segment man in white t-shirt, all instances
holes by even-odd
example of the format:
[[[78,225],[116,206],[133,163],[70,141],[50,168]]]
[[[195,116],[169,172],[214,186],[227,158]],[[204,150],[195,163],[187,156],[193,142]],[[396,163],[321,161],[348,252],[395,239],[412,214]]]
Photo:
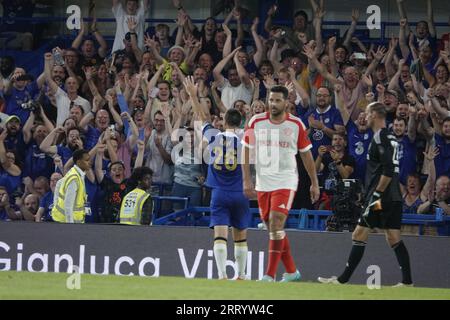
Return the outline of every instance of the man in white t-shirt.
[[[213,71],[214,80],[218,83],[218,88],[221,92],[221,99],[227,109],[232,108],[235,101],[239,100],[243,100],[249,105],[251,104],[253,96],[253,84],[247,72],[239,60],[237,54],[241,48],[239,47],[222,60]],[[231,66],[228,70],[228,80],[222,75],[222,71],[232,58],[234,59],[234,66]]]
[[[45,78],[50,89],[50,94],[55,96],[57,109],[57,126],[62,126],[64,122],[70,115],[70,108],[75,105],[79,106],[84,109],[84,114],[91,112],[91,104],[85,99],[79,96],[78,93],[79,86],[78,82],[75,78],[71,77],[67,78],[65,82],[65,91],[60,88],[57,83],[53,80],[52,75],[52,66],[54,62],[53,57],[51,53],[45,53]]]
[[[112,50],[114,52],[125,48],[123,41],[125,39],[125,35],[130,31],[127,23],[128,19],[133,18],[137,23],[136,31],[137,35],[138,42],[138,46],[142,51],[144,48],[144,38],[145,16],[148,10],[149,4],[149,0],[141,0],[140,2],[137,0],[126,0],[125,4],[125,8],[120,0],[113,0],[113,5],[112,10],[117,24],[115,38]]]
[[[243,176],[244,192],[249,199],[254,198],[256,189],[261,219],[267,225],[270,238],[268,264],[266,273],[260,281],[274,281],[278,265],[281,259],[287,271],[283,276],[282,282],[299,281],[301,277],[290,252],[290,245],[284,230],[284,226],[294,199],[298,184],[298,174],[296,156],[298,151],[311,180],[311,187],[310,191],[312,203],[318,200],[320,194],[317,175],[311,151],[312,145],[308,137],[306,128],[300,119],[291,115],[287,110],[289,104],[288,97],[288,88],[281,86],[276,86],[271,89],[269,97],[269,112],[256,115],[250,120],[243,142],[244,146]],[[256,173],[256,187],[253,186],[250,170],[250,149],[254,150]]]

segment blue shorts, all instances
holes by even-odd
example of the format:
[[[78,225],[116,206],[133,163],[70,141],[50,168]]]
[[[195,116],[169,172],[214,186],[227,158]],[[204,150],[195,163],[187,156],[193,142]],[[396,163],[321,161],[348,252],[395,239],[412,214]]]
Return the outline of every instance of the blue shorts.
[[[230,226],[240,230],[243,230],[248,228],[250,224],[251,218],[249,207],[249,201],[242,192],[232,192],[215,189],[213,188],[211,198],[211,216],[210,227],[219,226]]]

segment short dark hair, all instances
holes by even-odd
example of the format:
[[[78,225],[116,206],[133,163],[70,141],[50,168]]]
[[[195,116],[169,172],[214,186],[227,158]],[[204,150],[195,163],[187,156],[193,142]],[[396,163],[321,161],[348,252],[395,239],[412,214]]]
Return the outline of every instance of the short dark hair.
[[[379,116],[385,119],[387,114],[386,108],[384,104],[377,102],[375,102],[368,105],[368,110],[370,107],[370,112],[374,112]]]
[[[289,96],[289,92],[287,88],[283,86],[279,86],[279,85],[271,88],[270,92],[273,93],[282,93],[285,100],[287,100]]]
[[[305,19],[307,23],[308,21],[308,17],[307,13],[303,10],[298,10],[300,11],[295,12],[294,17],[295,18],[299,16],[303,16]]]
[[[450,117],[446,117],[443,121],[443,123],[448,122],[450,122]]]
[[[67,134],[68,136],[70,132],[74,130],[78,131],[80,135],[82,131],[81,130],[79,127],[72,127],[67,130]]]
[[[403,121],[406,127],[407,127],[408,124],[406,119],[402,118],[395,118],[394,121]]]
[[[240,112],[238,110],[234,109],[229,109],[225,114],[225,123],[229,126],[233,128],[236,128],[240,127],[242,120],[242,116]]]
[[[134,169],[129,179],[129,187],[133,189],[137,187],[138,186],[140,181],[142,180],[145,175],[149,175],[153,176],[153,170],[148,167],[139,167]]]
[[[156,111],[153,118],[155,119],[157,115],[159,115],[163,117],[164,117],[163,113],[159,110],[157,111]]]
[[[139,167],[134,169],[131,177],[136,181],[140,181],[145,175],[149,175],[153,176],[153,170],[148,167],[144,166],[143,167]]]
[[[85,154],[89,154],[89,152],[87,150],[83,149],[78,149],[80,150],[76,150],[73,154],[73,161],[75,164],[80,160],[82,159]]]

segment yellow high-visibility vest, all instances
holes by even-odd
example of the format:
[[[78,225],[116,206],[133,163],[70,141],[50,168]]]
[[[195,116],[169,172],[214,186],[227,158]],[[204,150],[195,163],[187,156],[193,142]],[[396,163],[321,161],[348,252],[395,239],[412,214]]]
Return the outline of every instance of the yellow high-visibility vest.
[[[84,180],[74,166],[66,175],[60,186],[59,191],[59,195],[56,203],[52,209],[52,217],[55,222],[65,223],[66,221],[64,205],[67,188],[71,182],[75,181],[77,185],[77,193],[75,201],[75,206],[73,209],[73,218],[75,223],[84,223],[85,219],[85,206],[87,198]]]
[[[141,225],[142,210],[145,202],[151,195],[141,189],[137,188],[125,195],[122,201],[120,213],[120,224],[136,225]]]

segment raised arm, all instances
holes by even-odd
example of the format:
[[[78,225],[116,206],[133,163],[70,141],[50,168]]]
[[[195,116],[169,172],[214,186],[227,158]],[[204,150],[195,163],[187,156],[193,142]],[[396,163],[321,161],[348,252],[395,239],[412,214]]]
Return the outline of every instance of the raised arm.
[[[239,77],[247,89],[252,88],[252,82],[248,73],[244,67],[239,60],[237,52],[236,52],[234,56],[234,62],[236,66],[238,74]]]
[[[319,72],[320,74],[334,85],[341,83],[338,79],[326,70],[326,67],[319,62],[313,50],[307,46],[304,46],[304,51],[303,53],[307,56],[309,60]]]
[[[22,129],[24,142],[27,144],[31,141],[32,137],[32,128],[34,124],[35,119],[35,115],[34,112],[31,112],[29,116]]]
[[[399,12],[400,18],[401,19],[405,19],[407,22],[408,18],[408,17],[406,13],[405,7],[403,1],[405,0],[397,0],[398,14]],[[411,31],[409,27],[409,25],[407,25],[407,29],[408,33]],[[404,57],[405,59],[407,58],[405,57]]]
[[[410,141],[411,142],[415,142],[417,133],[417,118],[416,120],[417,111],[416,107],[410,107],[410,111],[408,123],[408,127],[407,134]]]
[[[437,148],[430,146],[428,152],[423,152],[424,156],[428,162],[428,176],[425,184],[423,188],[421,193],[421,197],[422,201],[426,201],[430,192],[433,190],[436,180],[436,171],[434,159],[439,153],[439,148]]]
[[[144,162],[145,145],[144,141],[140,140],[138,140],[137,143],[138,151],[134,167],[135,169],[143,166]]]
[[[97,97],[94,97],[93,101],[92,108],[91,112],[85,114],[78,125],[81,129],[86,130],[89,124],[95,117],[95,115],[100,108],[100,104],[102,99],[98,99]]]
[[[295,71],[293,68],[289,67],[288,71],[289,71],[290,78],[296,92],[296,94],[298,94],[302,100],[302,104],[304,108],[305,108],[309,107],[310,103],[310,96],[306,90],[304,89],[296,79]]]
[[[128,27],[130,31],[131,35],[131,44],[133,52],[139,64],[140,62],[141,64],[143,54],[142,50],[139,48],[138,43],[136,30],[138,23],[134,17],[129,17],[127,21]]]
[[[435,38],[437,34],[434,22],[434,15],[433,11],[432,0],[427,0],[427,20],[429,28],[429,32],[431,36],[431,37]]]
[[[157,49],[157,44],[154,36],[151,38],[148,34],[144,36],[145,45],[149,48],[153,55],[157,63],[158,64],[162,64],[164,63],[164,59],[160,54],[160,53]]]
[[[342,88],[341,84],[336,84],[334,87],[335,93],[335,97],[336,105],[342,117],[344,126],[346,126],[349,121],[351,116],[345,104],[345,99],[343,95]]]
[[[83,40],[83,38],[86,34],[86,27],[82,17],[80,24],[80,28],[79,32],[77,36],[72,43],[71,47],[78,50],[81,45]]]
[[[98,50],[98,53],[101,58],[103,58],[107,56],[108,50],[108,45],[106,41],[102,35],[99,31],[97,27],[97,19],[98,18],[94,17],[93,22],[91,26],[91,33],[93,34],[100,46]]]
[[[241,48],[242,47],[238,47],[226,57],[220,61],[214,69],[213,72],[214,79],[218,84],[219,87],[223,87],[225,79],[222,74],[222,72],[225,67],[229,62]]]
[[[402,19],[400,20],[399,39],[399,43],[403,59],[407,59],[410,53],[410,50],[406,41],[406,35],[407,21],[406,19]]]
[[[40,150],[45,153],[51,156],[55,155],[57,152],[57,146],[54,145],[55,139],[55,138],[58,134],[62,134],[65,133],[64,129],[61,127],[56,127],[55,129],[51,131],[47,137],[43,140],[40,146]]]
[[[233,11],[233,15],[236,21],[237,27],[237,37],[235,41],[235,45],[236,47],[241,46],[244,40],[244,30],[242,22],[242,18],[241,13],[238,8],[235,8]]]
[[[259,19],[257,16],[253,21],[253,23],[251,29],[252,36],[256,46],[256,51],[253,57],[253,60],[256,66],[259,67],[261,63],[263,56],[265,50],[263,44],[259,35],[258,34],[257,30],[259,23]]]
[[[267,14],[267,15],[264,27],[266,32],[269,33],[270,33],[273,24],[272,21],[273,17],[275,14],[277,10],[277,5],[275,4],[273,5],[272,5]]]
[[[8,134],[7,133],[6,129],[4,129],[0,135],[0,162],[4,170],[11,175],[16,177],[21,175],[22,172],[20,168],[15,164],[10,162],[7,157],[6,155],[6,151],[5,147],[4,142]]]
[[[95,173],[97,180],[98,183],[101,184],[104,178],[103,168],[103,164],[102,162],[105,152],[107,146],[105,145],[107,144],[99,144],[97,150],[97,154],[95,160]]]
[[[222,27],[226,36],[226,39],[223,50],[223,55],[221,56],[225,59],[232,51],[232,33],[228,26],[226,24],[222,24]]]
[[[344,40],[343,44],[348,50],[349,52],[353,51],[351,49],[351,40],[356,29],[360,14],[358,9],[352,9],[351,21],[352,19],[351,25],[348,31],[347,32],[346,37]]]
[[[131,134],[128,140],[130,148],[132,149],[134,148],[139,137],[139,129],[131,116],[128,112],[125,112],[121,114],[121,119],[122,117],[123,121],[128,121],[130,129]]]
[[[198,84],[195,84],[194,80],[192,76],[188,76],[185,80],[183,84],[187,93],[189,94],[190,102],[191,102],[194,114],[198,115],[199,119],[203,122],[210,120],[209,117],[209,112],[206,107],[202,104],[200,102],[198,98]]]
[[[447,109],[442,107],[437,99],[436,100],[435,94],[435,90],[432,88],[430,88],[428,92],[428,98],[430,99],[430,103],[433,111],[437,113],[438,117],[442,120],[448,117],[450,113],[450,111]]]
[[[58,86],[52,77],[52,68],[54,61],[52,53],[45,53],[45,67],[44,72],[46,81],[50,89],[50,93],[54,95],[58,89]]]
[[[365,74],[366,76],[370,75],[374,72],[376,68],[380,63],[385,55],[387,50],[385,47],[380,47],[382,46],[378,47],[377,51],[374,56],[374,59],[366,70]]]
[[[326,12],[324,9],[323,5],[323,1],[321,1],[323,6],[319,7],[313,5],[313,12],[315,13],[313,23],[314,28],[315,32],[316,50],[316,54],[319,55],[323,52],[323,46],[322,29],[322,25],[323,17],[325,16]],[[310,0],[312,4],[315,0]]]

